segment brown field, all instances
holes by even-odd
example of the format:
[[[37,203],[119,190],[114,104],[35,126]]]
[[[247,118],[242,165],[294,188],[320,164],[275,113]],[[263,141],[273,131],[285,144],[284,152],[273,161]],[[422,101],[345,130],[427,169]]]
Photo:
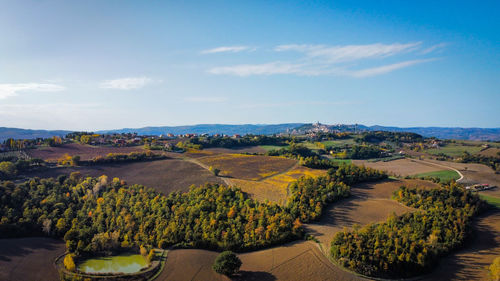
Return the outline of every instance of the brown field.
[[[65,252],[65,242],[48,238],[19,238],[17,239],[0,239],[0,280],[7,281],[23,281],[46,280],[59,280],[59,275],[53,264],[54,259]]]
[[[410,159],[405,158],[386,162],[381,161],[375,162],[369,162],[365,160],[353,160],[352,162],[357,165],[363,165],[368,167],[377,169],[385,171],[390,175],[395,176],[406,176],[413,175],[430,172],[443,170],[443,168],[439,167],[429,164],[427,164]]]
[[[198,161],[207,166],[212,166],[221,170],[220,176],[223,176],[233,178],[249,180],[260,180],[275,175],[293,167],[296,162],[295,160],[278,157],[262,156],[238,154],[220,154],[216,155],[197,158]]]
[[[248,146],[248,147],[228,148],[208,148],[202,150],[207,151],[218,153],[266,153],[266,150],[258,146]]]
[[[341,269],[334,266],[320,251],[315,243],[304,241],[298,241],[278,247],[246,253],[238,254],[243,263],[239,273],[231,279],[234,280],[248,280],[263,281],[286,280],[294,281],[311,280],[363,280],[353,274],[346,272]],[[157,280],[161,281],[174,280],[231,280],[224,276],[216,274],[211,267],[218,253],[213,251],[186,249],[177,249],[169,252],[164,270]]]
[[[75,167],[53,168],[28,174],[27,176],[31,177],[35,176],[42,177],[56,177],[62,174],[69,174],[76,171],[80,172],[84,175],[98,177],[96,176],[106,175],[111,178],[117,177],[124,180],[130,184],[139,184],[154,188],[166,195],[173,191],[188,191],[190,185],[201,185],[207,182],[223,183],[222,178],[215,177],[212,173],[201,167],[190,162],[177,159],[167,159],[154,161],[104,165],[84,167]]]
[[[490,157],[500,157],[498,154],[500,152],[500,148],[488,148],[478,153],[478,154]]]
[[[269,200],[269,201],[281,204],[285,203],[288,196],[288,185],[292,182],[303,176],[312,176],[314,177],[326,174],[326,170],[316,170],[301,166],[297,164],[291,169],[282,173],[275,175],[259,181],[236,179],[230,179],[231,183],[241,189],[255,199],[261,201]]]
[[[464,249],[442,259],[439,266],[425,278],[428,280],[489,280],[488,275],[487,267],[492,263],[494,258],[500,256],[500,210],[487,212],[478,218],[474,224],[474,231],[470,240],[466,242]]]
[[[81,157],[81,160],[90,160],[98,156],[104,156],[109,153],[122,153],[139,152],[144,151],[143,146],[127,147],[109,147],[99,146],[83,145],[74,143],[72,144],[67,144],[57,147],[46,147],[29,150],[27,152],[31,157],[35,158],[39,158],[48,161],[52,161],[60,159],[63,155],[67,153],[71,156],[78,155]]]
[[[160,275],[156,280],[160,281],[181,280],[198,280],[203,281],[208,280],[221,281],[230,280],[230,279],[213,271],[212,265],[218,253],[212,251],[193,249],[180,249],[178,250],[173,250],[169,251],[164,269]]]
[[[309,233],[317,238],[321,243],[326,255],[329,251],[330,241],[336,232],[340,231],[345,227],[350,228],[356,224],[360,226],[377,222],[384,221],[392,214],[400,215],[413,210],[413,209],[400,204],[395,201],[390,199],[393,191],[397,190],[400,186],[405,185],[409,187],[419,186],[428,188],[439,187],[438,185],[430,182],[418,180],[387,180],[383,182],[359,184],[351,189],[351,197],[333,204],[323,212],[321,220],[316,223],[308,224],[306,227]]]

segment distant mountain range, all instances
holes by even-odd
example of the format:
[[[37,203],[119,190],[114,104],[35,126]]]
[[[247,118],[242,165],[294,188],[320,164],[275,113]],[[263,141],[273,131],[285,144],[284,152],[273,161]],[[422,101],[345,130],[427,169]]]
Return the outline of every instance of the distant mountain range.
[[[136,128],[126,128],[122,129],[97,131],[96,133],[137,133],[141,135],[158,135],[171,133],[176,135],[190,133],[201,134],[205,133],[210,134],[224,134],[231,135],[238,134],[242,135],[247,134],[263,134],[267,135],[290,132],[300,133],[310,131],[317,125],[300,123],[285,123],[287,124],[260,125],[252,124],[236,125],[214,124],[206,124],[183,126],[168,126]],[[411,127],[407,128],[397,127],[355,125],[340,124],[334,125],[326,125],[321,124],[322,128],[326,128],[330,130],[345,131],[379,131],[410,132],[417,133],[426,137],[434,137],[442,139],[483,140],[500,141],[500,128],[469,128],[447,127]],[[10,138],[23,139],[40,138],[45,138],[55,136],[63,136],[72,131],[58,130],[34,130],[0,127],[0,141]]]

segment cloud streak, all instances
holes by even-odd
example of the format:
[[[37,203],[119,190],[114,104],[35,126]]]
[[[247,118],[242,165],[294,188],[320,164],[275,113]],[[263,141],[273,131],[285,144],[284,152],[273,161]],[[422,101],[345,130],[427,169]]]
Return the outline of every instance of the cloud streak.
[[[421,59],[419,60],[411,60],[382,66],[378,67],[369,68],[361,70],[348,72],[346,75],[354,77],[359,77],[359,78],[379,75],[391,72],[400,69],[419,64],[436,60],[437,59]]]
[[[283,45],[277,46],[274,50],[278,52],[291,51],[300,52],[311,58],[318,58],[333,63],[352,61],[364,59],[381,58],[392,56],[403,53],[411,52],[420,46],[422,42],[414,42],[416,43],[399,44],[401,43],[385,44],[378,43],[374,44],[360,45],[333,46],[317,45],[298,45],[294,44],[290,45]]]
[[[251,51],[256,49],[248,46],[223,46],[219,47],[201,51],[201,54],[205,54],[224,53],[235,53],[245,51]]]
[[[421,54],[427,54],[444,47],[444,43],[432,46],[426,49],[422,50],[422,42],[384,44],[380,43],[360,45],[349,45],[337,46],[317,45],[299,44],[279,45],[273,48],[274,53],[277,55],[285,52],[298,53],[299,57],[293,60],[284,61],[279,60],[258,64],[243,64],[224,66],[218,66],[208,69],[207,72],[216,75],[231,75],[243,77],[254,75],[262,75],[264,76],[282,74],[291,74],[301,76],[318,76],[323,75],[344,76],[360,78],[380,75],[415,65],[432,61],[436,59],[424,59],[408,58],[402,61],[390,63],[379,63],[390,57],[405,55],[416,55],[419,50]],[[358,65],[370,63],[374,65],[373,61],[379,65],[366,66],[362,69],[353,69]]]
[[[223,97],[188,97],[184,99],[184,101],[194,103],[219,103],[227,101],[227,98]]]
[[[127,78],[122,78],[103,81],[100,85],[100,88],[107,89],[126,90],[130,90],[142,88],[154,81],[150,78],[146,77],[125,77]]]
[[[44,83],[20,83],[16,84],[0,84],[0,99],[4,99],[10,97],[17,96],[21,92],[57,92],[65,90],[65,87],[56,84]]]

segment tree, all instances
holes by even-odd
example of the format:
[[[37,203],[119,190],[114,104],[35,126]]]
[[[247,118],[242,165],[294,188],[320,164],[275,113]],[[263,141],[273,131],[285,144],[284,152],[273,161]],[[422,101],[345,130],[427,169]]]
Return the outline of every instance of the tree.
[[[75,263],[73,259],[72,254],[67,254],[65,257],[63,262],[66,269],[70,271],[75,271],[76,267]]]
[[[147,252],[148,253],[146,248],[142,245],[140,247],[140,254],[145,257],[147,256]]]
[[[16,173],[17,173],[15,164],[14,164],[11,162],[5,161],[0,163],[0,179],[10,179],[14,177],[15,177]]]
[[[493,262],[489,267],[490,274],[491,280],[495,280],[496,281],[500,280],[500,256],[498,257],[496,257]]]
[[[209,172],[210,171],[216,176],[218,176],[220,172],[220,169],[216,168],[212,166],[210,166],[209,168]]]
[[[241,260],[231,251],[224,251],[217,257],[212,267],[217,273],[227,275],[225,276],[230,276],[238,272],[242,264]]]
[[[155,252],[152,248],[146,258],[147,262],[150,263],[154,260],[155,256]]]

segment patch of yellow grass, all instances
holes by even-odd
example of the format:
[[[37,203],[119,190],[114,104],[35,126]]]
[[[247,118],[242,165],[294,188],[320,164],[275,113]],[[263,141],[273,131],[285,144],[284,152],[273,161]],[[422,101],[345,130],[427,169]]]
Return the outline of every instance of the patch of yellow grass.
[[[279,204],[283,204],[286,202],[288,195],[288,186],[293,182],[303,176],[318,177],[326,174],[326,170],[316,170],[301,166],[299,166],[285,173],[268,178],[261,181],[257,181],[238,179],[231,179],[232,184],[238,187],[255,199],[261,201],[268,200]]]

